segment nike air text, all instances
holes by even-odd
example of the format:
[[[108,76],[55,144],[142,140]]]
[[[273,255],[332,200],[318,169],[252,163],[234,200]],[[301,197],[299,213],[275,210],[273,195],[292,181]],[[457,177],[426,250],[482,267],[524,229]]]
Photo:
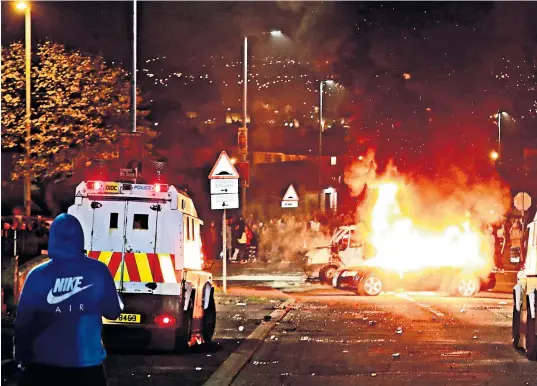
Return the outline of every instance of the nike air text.
[[[47,302],[50,304],[57,304],[62,302],[82,291],[92,286],[94,284],[91,284],[81,287],[82,282],[83,278],[81,275],[76,277],[57,278],[55,282],[54,286],[49,292],[47,298]],[[63,292],[63,295],[54,295],[59,292]]]

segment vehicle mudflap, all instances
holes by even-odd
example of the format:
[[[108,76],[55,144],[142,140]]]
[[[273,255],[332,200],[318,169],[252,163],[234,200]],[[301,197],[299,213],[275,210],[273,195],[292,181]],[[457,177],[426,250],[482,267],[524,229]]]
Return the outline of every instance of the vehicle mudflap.
[[[521,296],[522,292],[522,288],[520,284],[516,284],[513,288],[514,304],[515,306],[517,311],[520,312],[521,310],[522,300],[521,302],[522,297]]]
[[[532,318],[535,319],[536,317],[536,296],[537,290],[533,290],[535,291],[528,293],[528,307]]]

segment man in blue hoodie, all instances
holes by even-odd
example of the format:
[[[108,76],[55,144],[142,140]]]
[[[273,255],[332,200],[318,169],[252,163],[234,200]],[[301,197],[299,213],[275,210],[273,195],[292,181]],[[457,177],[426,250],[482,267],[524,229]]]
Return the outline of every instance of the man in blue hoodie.
[[[119,317],[123,305],[117,293],[114,281],[106,265],[98,261],[87,257],[84,252],[84,235],[80,222],[71,214],[62,214],[55,219],[50,228],[48,252],[51,260],[34,268],[28,275],[20,297],[14,329],[15,345],[15,360],[24,368],[20,381],[20,385],[107,385],[103,365],[106,355],[101,339],[102,317],[113,320]]]

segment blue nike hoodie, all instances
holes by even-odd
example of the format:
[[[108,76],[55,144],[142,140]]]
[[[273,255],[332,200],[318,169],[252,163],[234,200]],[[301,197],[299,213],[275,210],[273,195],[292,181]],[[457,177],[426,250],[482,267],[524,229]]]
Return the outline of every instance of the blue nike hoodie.
[[[55,219],[50,228],[48,253],[51,260],[32,269],[27,278],[20,297],[14,328],[15,359],[24,365],[35,363],[63,367],[85,367],[101,365],[107,354],[101,341],[102,317],[116,319],[124,307],[117,293],[113,279],[106,265],[96,260],[86,257],[84,253],[84,234],[80,223],[77,218],[69,214],[62,214]]]

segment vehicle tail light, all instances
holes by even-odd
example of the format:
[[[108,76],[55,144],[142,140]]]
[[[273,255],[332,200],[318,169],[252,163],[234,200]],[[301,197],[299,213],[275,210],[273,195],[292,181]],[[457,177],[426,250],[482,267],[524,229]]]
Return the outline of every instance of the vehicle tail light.
[[[166,184],[155,184],[154,188],[155,192],[167,192],[168,190],[168,185]]]
[[[156,316],[154,320],[155,324],[162,327],[168,327],[173,326],[176,324],[177,320],[176,318],[170,315],[166,314],[163,314]]]
[[[91,181],[87,183],[87,188],[91,190],[98,190],[103,186],[101,181]]]

